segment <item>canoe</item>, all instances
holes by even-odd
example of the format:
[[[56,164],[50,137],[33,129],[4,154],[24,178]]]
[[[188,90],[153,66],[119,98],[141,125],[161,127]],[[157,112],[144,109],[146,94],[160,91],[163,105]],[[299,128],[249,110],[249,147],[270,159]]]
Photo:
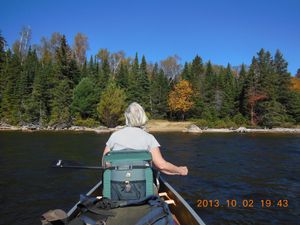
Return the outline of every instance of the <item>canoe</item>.
[[[159,179],[160,186],[159,189],[159,194],[169,205],[169,207],[176,225],[206,225],[203,221],[191,207],[179,194],[174,188],[161,177]],[[102,181],[98,182],[86,195],[95,197],[102,196]],[[77,207],[78,202],[68,213],[69,218],[72,219],[78,216],[79,210]]]

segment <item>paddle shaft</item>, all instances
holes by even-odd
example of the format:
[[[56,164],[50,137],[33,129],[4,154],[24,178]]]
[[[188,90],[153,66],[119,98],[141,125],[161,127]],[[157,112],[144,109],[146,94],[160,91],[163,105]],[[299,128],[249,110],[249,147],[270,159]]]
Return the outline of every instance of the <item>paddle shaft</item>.
[[[104,167],[92,166],[68,166],[61,165],[59,166],[52,166],[55,168],[65,168],[80,169],[85,169],[98,170],[102,170],[106,169]]]

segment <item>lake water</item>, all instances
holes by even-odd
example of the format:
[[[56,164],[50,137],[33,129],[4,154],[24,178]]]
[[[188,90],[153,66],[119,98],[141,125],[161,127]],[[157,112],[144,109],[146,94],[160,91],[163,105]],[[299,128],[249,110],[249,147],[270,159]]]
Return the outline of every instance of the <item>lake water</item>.
[[[300,206],[300,135],[282,134],[205,134],[197,135],[182,133],[155,133],[156,138],[162,146],[162,152],[166,159],[177,164],[189,166],[189,175],[185,177],[165,176],[166,180],[189,202],[206,224],[299,224]],[[98,165],[101,157],[102,151],[109,134],[80,133],[64,132],[35,132],[31,133],[17,132],[0,132],[0,207],[0,225],[40,225],[39,218],[41,214],[50,209],[60,208],[66,210],[70,209],[79,198],[79,193],[86,193],[101,177],[101,173],[96,171],[61,169],[54,169],[50,167],[51,163],[58,159],[66,159],[78,161],[88,165]],[[213,206],[215,206],[216,200],[220,202],[220,207],[202,207],[204,206],[199,200],[213,200]],[[272,200],[273,206],[262,208],[261,200]],[[251,205],[253,200],[253,207],[243,207],[242,203]],[[286,202],[279,200],[288,200],[288,207],[284,207]],[[233,208],[234,200],[238,204]],[[227,206],[229,199],[231,207]]]

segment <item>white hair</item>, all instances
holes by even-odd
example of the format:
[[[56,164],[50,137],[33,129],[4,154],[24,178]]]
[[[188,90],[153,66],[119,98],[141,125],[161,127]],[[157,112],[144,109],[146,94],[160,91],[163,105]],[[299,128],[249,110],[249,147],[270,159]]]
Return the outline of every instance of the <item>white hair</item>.
[[[127,109],[126,109],[124,114],[126,119],[126,125],[132,127],[141,127],[145,125],[148,120],[148,119],[142,106],[135,102],[134,102],[130,104]]]

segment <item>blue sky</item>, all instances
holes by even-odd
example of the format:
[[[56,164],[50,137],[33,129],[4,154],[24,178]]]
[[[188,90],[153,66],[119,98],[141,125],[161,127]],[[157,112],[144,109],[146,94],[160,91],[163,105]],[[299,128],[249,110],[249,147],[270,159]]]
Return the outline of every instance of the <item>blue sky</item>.
[[[50,37],[52,32],[60,32],[67,36],[68,42],[72,45],[73,39],[77,32],[81,32],[88,36],[90,48],[87,55],[94,54],[101,48],[106,48],[112,51],[124,50],[127,56],[134,56],[135,52],[146,56],[147,61],[154,62],[159,61],[171,55],[177,54],[181,58],[181,62],[190,61],[198,54],[206,61],[210,60],[215,64],[225,65],[229,62],[234,66],[243,63],[250,64],[253,57],[262,47],[274,54],[276,49],[280,49],[289,64],[289,71],[294,75],[300,66],[300,1],[296,0],[237,0],[183,1],[152,0],[147,1],[141,0],[135,1],[127,0],[93,1],[87,0],[83,1],[33,0],[23,1],[13,0],[5,1],[1,0],[0,23],[0,30],[10,46],[19,36],[19,32],[23,26],[30,26],[32,30],[32,44],[38,44],[42,36]]]

